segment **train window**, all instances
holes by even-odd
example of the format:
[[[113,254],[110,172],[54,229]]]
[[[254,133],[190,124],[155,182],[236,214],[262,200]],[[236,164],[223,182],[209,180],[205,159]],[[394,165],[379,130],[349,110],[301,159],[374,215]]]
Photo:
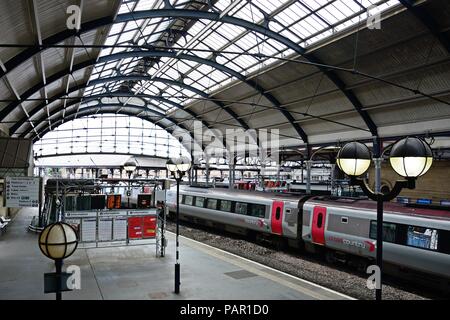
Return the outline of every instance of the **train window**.
[[[246,215],[247,214],[247,210],[248,204],[246,203],[236,202],[235,209],[235,213]]]
[[[407,237],[407,245],[410,246],[427,249],[437,250],[438,244],[438,231],[435,229],[413,226],[408,226]]]
[[[348,224],[348,217],[341,217],[341,223]]]
[[[321,212],[318,214],[317,227],[318,228],[320,229],[322,227],[323,219],[323,215]]]
[[[444,230],[439,230],[439,252],[443,253],[450,254],[450,231]]]
[[[196,207],[200,207],[202,208],[204,207],[205,199],[204,197],[196,197],[195,204]]]
[[[266,207],[265,205],[257,204],[251,204],[250,206],[249,215],[255,217],[264,218],[265,216]]]
[[[393,223],[383,223],[383,241],[387,242],[396,243],[396,235],[397,225]],[[377,222],[375,221],[371,221],[370,230],[370,238],[372,239],[376,239],[377,237]]]
[[[222,211],[231,212],[231,201],[225,200],[221,200],[220,203],[220,210]]]
[[[193,205],[193,196],[185,195],[183,199],[182,203],[186,205]]]
[[[216,199],[207,199],[207,208],[215,210],[217,210],[217,204],[218,200]]]
[[[281,208],[279,207],[276,208],[275,219],[278,220],[280,219],[281,212]]]

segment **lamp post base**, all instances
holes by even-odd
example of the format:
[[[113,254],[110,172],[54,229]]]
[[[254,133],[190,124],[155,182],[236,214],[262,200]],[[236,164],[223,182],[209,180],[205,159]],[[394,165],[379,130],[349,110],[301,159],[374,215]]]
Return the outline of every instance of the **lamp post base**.
[[[376,300],[378,301],[382,300],[382,281],[383,273],[382,275],[383,269],[383,229],[383,196],[380,192],[377,195],[377,236],[376,259],[380,274],[379,277],[379,283],[376,290]]]
[[[181,264],[177,263],[175,265],[175,291],[174,289],[175,294],[179,294],[180,290],[180,265]]]
[[[61,285],[62,277],[62,259],[58,259],[56,260],[55,261],[56,273],[57,279],[56,298],[57,301],[61,301],[62,299]]]

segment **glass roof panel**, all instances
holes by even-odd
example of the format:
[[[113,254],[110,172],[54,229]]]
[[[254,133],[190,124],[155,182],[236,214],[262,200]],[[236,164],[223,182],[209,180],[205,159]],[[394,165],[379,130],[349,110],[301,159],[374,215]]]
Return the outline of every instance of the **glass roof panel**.
[[[189,156],[186,150],[177,139],[167,132],[161,125],[172,127],[174,126],[170,122],[158,120],[158,117],[153,117],[155,123],[133,117],[118,114],[114,115],[110,114],[96,114],[98,115],[81,118],[65,123],[43,136],[34,146],[37,156],[76,153],[80,152],[101,153],[125,153],[140,154],[152,156],[167,156],[176,157],[180,155]]]
[[[272,57],[285,57],[295,52],[276,40],[242,27],[204,19],[192,20],[182,18],[161,17],[149,19],[139,19],[113,25],[105,42],[109,45],[138,43],[138,48],[104,48],[99,56],[106,56],[114,53],[135,50],[146,50],[142,45],[154,45],[155,49],[173,51],[215,61],[245,76],[278,61]],[[344,29],[354,25],[368,16],[367,11],[371,5],[370,13],[374,14],[398,5],[397,0],[306,0],[218,0],[213,2],[214,10],[230,16],[260,25],[265,23],[265,17],[269,18],[269,29],[306,48]],[[139,74],[176,80],[208,93],[209,93],[237,79],[213,67],[193,61],[166,57],[144,58],[135,57],[102,64],[97,64],[91,76],[91,81],[100,77],[111,77],[121,74]],[[147,81],[131,82],[131,90],[136,93],[156,95],[163,91],[165,97],[183,105],[194,100],[196,94],[181,87]],[[118,14],[164,7],[164,0],[135,0],[123,2]],[[176,9],[211,10],[204,0],[195,1],[169,0]],[[85,91],[85,95],[97,94],[101,92],[118,90],[123,82],[116,82],[97,86]],[[167,110],[173,110],[172,105],[152,99],[153,104]],[[255,57],[248,54],[262,54],[268,57]],[[179,98],[186,95],[186,99]]]

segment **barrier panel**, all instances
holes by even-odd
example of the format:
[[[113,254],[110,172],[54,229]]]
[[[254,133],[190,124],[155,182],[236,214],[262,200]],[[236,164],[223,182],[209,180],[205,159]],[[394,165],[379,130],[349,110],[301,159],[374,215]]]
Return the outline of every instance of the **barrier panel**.
[[[138,245],[155,245],[157,257],[161,246],[161,222],[159,216],[159,209],[154,208],[145,210],[121,210],[117,209],[109,210],[102,210],[80,211],[66,212],[64,221],[74,226],[77,231],[79,240],[79,247],[84,248],[93,248],[119,246]]]

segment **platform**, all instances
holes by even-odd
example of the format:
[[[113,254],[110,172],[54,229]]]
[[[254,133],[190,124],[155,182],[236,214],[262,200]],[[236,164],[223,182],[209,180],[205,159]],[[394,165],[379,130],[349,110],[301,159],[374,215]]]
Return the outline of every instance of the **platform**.
[[[237,256],[183,237],[180,239],[181,293],[177,295],[173,293],[174,281],[174,273],[175,238],[173,234],[168,233],[168,247],[164,258],[155,257],[155,246],[142,246],[88,249],[78,249],[74,255],[65,261],[65,266],[78,265],[81,269],[81,290],[64,293],[62,298],[67,300],[78,299],[94,300],[101,299],[144,299],[241,300],[270,300],[351,299],[349,297]],[[37,243],[37,235],[25,230],[36,210],[23,209],[11,224],[9,229],[0,239],[0,299],[54,299],[54,294],[43,294],[43,273],[53,272],[53,263],[40,252]]]

